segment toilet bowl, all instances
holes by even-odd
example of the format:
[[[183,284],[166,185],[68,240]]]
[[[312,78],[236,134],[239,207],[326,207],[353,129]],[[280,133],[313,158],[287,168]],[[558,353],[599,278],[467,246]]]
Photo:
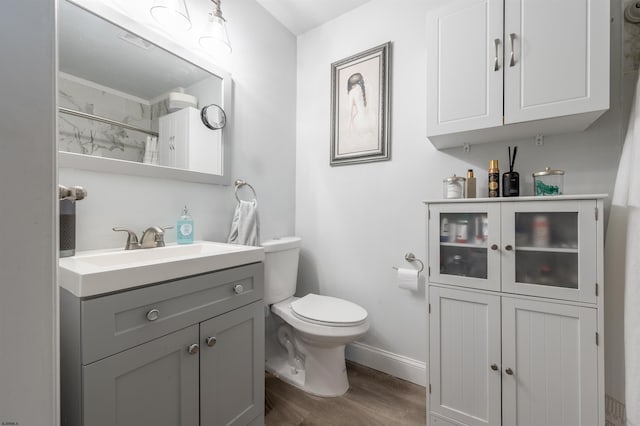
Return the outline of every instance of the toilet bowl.
[[[277,377],[309,393],[320,396],[339,396],[344,394],[349,388],[345,362],[345,346],[365,334],[369,328],[368,314],[365,309],[354,303],[338,298],[309,293],[303,297],[292,297],[295,291],[300,240],[296,236],[262,243],[265,250],[265,303],[271,306],[273,326],[271,336],[267,336],[267,350],[266,369]]]

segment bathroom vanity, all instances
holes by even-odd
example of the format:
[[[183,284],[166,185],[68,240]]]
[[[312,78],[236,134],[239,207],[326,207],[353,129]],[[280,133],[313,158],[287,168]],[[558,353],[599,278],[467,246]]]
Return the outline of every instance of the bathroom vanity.
[[[263,252],[261,248],[211,243],[221,250],[214,254],[188,246],[182,251],[180,246],[128,252],[85,254],[61,260],[61,389],[62,425],[133,425],[195,426],[200,425],[262,425],[264,415],[264,376]],[[123,288],[119,276],[133,275],[139,284]],[[105,287],[110,280],[95,281],[100,274],[112,277],[113,291]],[[167,280],[158,280],[154,274],[166,274]],[[193,273],[179,277],[173,277],[184,272],[183,267]],[[123,257],[133,259],[128,263],[120,263]],[[147,274],[156,282],[145,282]],[[162,260],[164,252],[171,253]]]
[[[555,424],[583,426],[604,425],[603,261],[603,195],[494,198],[427,201],[428,297],[428,384],[427,405],[429,424],[446,426],[475,425]]]

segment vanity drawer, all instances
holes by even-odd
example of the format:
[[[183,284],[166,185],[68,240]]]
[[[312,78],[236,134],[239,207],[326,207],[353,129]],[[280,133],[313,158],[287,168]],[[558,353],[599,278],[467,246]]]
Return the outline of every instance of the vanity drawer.
[[[257,263],[236,268],[194,276],[138,289],[82,301],[81,308],[82,362],[85,365],[113,354],[232,310],[263,298],[263,263]]]

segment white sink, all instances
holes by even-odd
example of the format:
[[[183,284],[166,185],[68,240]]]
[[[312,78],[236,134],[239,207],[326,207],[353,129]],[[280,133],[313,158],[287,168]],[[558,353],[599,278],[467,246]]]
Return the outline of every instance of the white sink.
[[[89,297],[169,280],[262,261],[264,260],[264,251],[262,247],[258,247],[203,241],[198,241],[188,245],[170,245],[158,248],[133,250],[101,250],[78,252],[74,257],[60,258],[59,263],[59,278],[60,286],[78,297]]]

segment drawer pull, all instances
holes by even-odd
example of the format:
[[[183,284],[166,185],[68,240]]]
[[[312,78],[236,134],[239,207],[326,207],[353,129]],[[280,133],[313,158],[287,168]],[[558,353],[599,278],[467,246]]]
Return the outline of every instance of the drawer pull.
[[[491,250],[495,251],[498,250],[498,246],[497,244],[493,244],[490,246]]]
[[[192,355],[197,354],[199,351],[199,345],[197,344],[192,344],[187,348],[187,352]]]
[[[158,309],[153,309],[148,312],[147,311],[146,318],[150,321],[155,321],[159,318],[160,314],[160,313]]]
[[[505,250],[510,251],[514,250],[513,249],[512,245],[506,245],[505,248]]]
[[[233,288],[234,292],[237,294],[239,294],[243,292],[244,290],[244,288],[242,284],[236,284]]]
[[[207,337],[205,341],[207,345],[207,346],[212,347],[217,343],[217,341],[216,337]]]
[[[514,373],[512,369],[511,368],[507,368],[505,371],[507,375],[513,375]]]
[[[497,364],[493,363],[490,367],[493,371],[497,371],[498,369],[498,368]]]

